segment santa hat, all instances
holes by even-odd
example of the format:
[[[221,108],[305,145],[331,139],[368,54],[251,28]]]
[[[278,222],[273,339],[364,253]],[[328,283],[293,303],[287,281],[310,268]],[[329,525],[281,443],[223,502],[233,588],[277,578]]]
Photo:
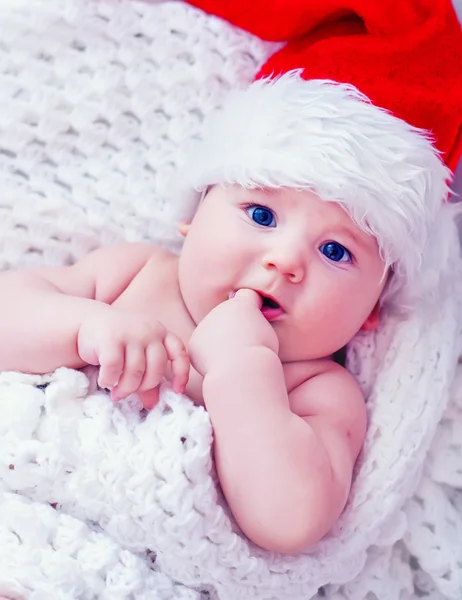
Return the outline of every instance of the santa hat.
[[[411,295],[428,294],[429,288],[439,285],[435,279],[451,249],[446,244],[453,213],[443,205],[449,193],[448,183],[462,151],[462,32],[450,0],[317,0],[282,0],[243,2],[232,0],[195,0],[191,3],[263,38],[288,43],[267,61],[253,83],[230,94],[221,110],[207,120],[201,140],[182,179],[197,197],[211,185],[236,183],[248,188],[284,186],[315,191],[323,200],[340,202],[363,229],[375,235],[386,263],[392,265],[395,273],[388,291],[388,298],[404,286]]]

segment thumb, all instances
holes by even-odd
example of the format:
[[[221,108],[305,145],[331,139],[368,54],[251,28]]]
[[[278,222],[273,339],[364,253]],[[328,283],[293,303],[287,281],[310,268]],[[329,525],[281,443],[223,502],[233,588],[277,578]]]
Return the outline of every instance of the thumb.
[[[233,297],[241,301],[249,302],[253,304],[260,310],[262,305],[262,299],[260,295],[255,291],[247,288],[243,288],[238,290]]]

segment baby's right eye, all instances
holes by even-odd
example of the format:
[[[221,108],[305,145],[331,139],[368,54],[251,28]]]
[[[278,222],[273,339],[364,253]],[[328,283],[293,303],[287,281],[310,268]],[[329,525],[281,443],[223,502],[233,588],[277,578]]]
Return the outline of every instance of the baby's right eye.
[[[267,207],[260,205],[251,205],[246,207],[246,211],[250,218],[256,223],[264,227],[276,227],[276,221],[275,216],[272,210]]]

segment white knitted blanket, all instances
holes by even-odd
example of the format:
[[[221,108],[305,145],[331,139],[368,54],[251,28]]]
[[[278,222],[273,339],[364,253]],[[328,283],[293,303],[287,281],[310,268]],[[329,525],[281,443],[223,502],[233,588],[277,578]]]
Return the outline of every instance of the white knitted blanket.
[[[217,487],[211,456],[212,429],[206,412],[165,387],[159,405],[149,414],[140,411],[134,398],[115,406],[96,386],[92,369],[84,373],[63,369],[45,377],[8,373],[0,375],[0,594],[16,599],[206,600],[308,600],[315,595],[332,600],[460,599],[462,595],[462,467],[462,368],[454,376],[461,343],[461,277],[455,229],[449,223],[445,235],[452,272],[448,279],[434,278],[442,300],[432,315],[417,311],[403,323],[389,317],[378,334],[361,335],[351,344],[348,361],[367,397],[370,424],[349,504],[332,533],[304,555],[289,557],[267,553],[246,542],[233,522]],[[198,134],[203,117],[219,104],[226,90],[248,80],[273,47],[178,2],[140,3],[134,0],[0,0],[0,268],[69,264],[100,245],[121,241],[153,240],[178,250],[175,223],[191,209],[172,193],[171,178],[181,177],[181,166],[190,141]]]

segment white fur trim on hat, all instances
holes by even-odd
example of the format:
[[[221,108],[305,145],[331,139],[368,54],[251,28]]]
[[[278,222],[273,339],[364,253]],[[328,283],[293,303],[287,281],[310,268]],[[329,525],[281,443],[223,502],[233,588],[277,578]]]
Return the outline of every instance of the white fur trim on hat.
[[[201,141],[195,148],[183,175],[183,183],[198,194],[213,184],[238,184],[248,188],[264,187],[271,188],[287,187],[312,190],[324,200],[340,202],[360,227],[377,238],[382,255],[387,265],[392,265],[395,273],[388,295],[393,296],[393,288],[414,280],[421,267],[430,229],[439,215],[447,195],[450,172],[444,164],[426,132],[416,128],[373,104],[354,87],[325,80],[303,80],[300,71],[292,71],[274,79],[255,80],[247,89],[232,92],[223,107],[207,120]]]

